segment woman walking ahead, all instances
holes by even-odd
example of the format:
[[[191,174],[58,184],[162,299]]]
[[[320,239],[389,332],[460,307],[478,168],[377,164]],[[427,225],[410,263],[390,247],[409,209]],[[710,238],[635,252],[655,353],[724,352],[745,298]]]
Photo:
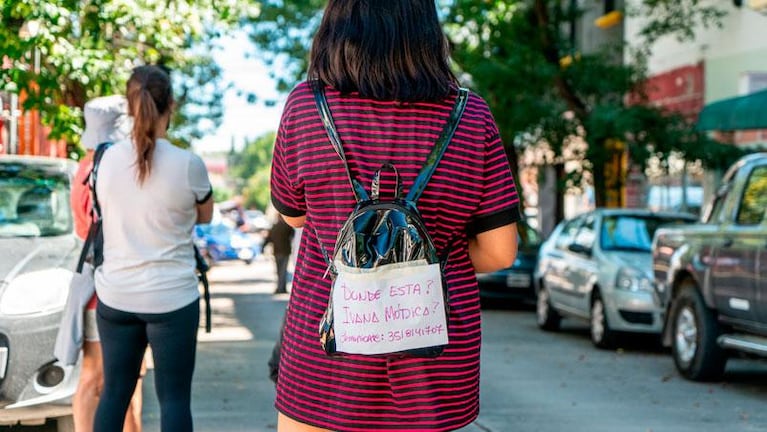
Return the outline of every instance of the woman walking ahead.
[[[472,93],[454,136],[417,204],[440,256],[449,251],[445,272],[449,295],[448,346],[438,358],[385,358],[359,355],[327,356],[319,343],[318,327],[332,288],[322,247],[332,254],[337,233],[356,203],[342,162],[329,141],[315,103],[310,83],[302,83],[294,89],[287,101],[276,140],[272,171],[272,202],[292,227],[306,226],[299,251],[283,341],[276,400],[279,431],[372,431],[455,430],[473,421],[479,413],[480,307],[475,271],[493,271],[511,265],[516,255],[516,222],[519,217],[517,193],[496,125],[485,101]],[[376,170],[386,163],[394,164],[405,188],[411,186],[446,123],[459,91],[450,69],[446,41],[439,24],[434,0],[329,0],[311,50],[309,76],[322,84],[352,175],[369,186]],[[381,194],[392,194],[393,178],[382,179]]]
[[[163,69],[153,66],[142,66],[134,70],[127,84],[128,109],[133,121],[132,138],[116,143],[105,152],[97,171],[96,190],[103,217],[104,259],[95,276],[98,298],[97,321],[102,343],[104,370],[104,387],[97,411],[94,431],[113,432],[121,430],[127,406],[133,391],[147,344],[152,348],[156,386],[161,410],[161,431],[185,432],[193,430],[190,406],[192,377],[195,363],[196,339],[199,317],[199,295],[192,239],[193,225],[210,221],[213,207],[211,188],[205,166],[198,156],[174,146],[165,138],[173,105],[170,78]]]

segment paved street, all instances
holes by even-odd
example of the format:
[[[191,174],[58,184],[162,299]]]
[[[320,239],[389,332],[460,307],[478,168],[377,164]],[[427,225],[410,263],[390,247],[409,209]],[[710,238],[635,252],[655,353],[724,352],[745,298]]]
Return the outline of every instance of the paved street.
[[[565,320],[561,334],[544,333],[537,329],[533,312],[526,307],[484,310],[484,329],[481,416],[462,432],[731,432],[767,430],[767,364],[758,361],[734,360],[729,363],[726,382],[709,384],[691,383],[678,377],[669,355],[646,337],[615,351],[599,351],[592,347],[584,325]],[[266,363],[275,339],[287,296],[272,296],[273,282],[271,261],[263,259],[248,266],[240,263],[225,264],[214,268],[211,274],[214,312],[213,333],[200,335],[193,404],[196,432],[267,432],[275,430],[274,389],[267,377]],[[159,431],[159,412],[149,370],[146,381],[144,418],[145,432]],[[38,432],[55,430],[50,426],[1,428],[0,431]]]

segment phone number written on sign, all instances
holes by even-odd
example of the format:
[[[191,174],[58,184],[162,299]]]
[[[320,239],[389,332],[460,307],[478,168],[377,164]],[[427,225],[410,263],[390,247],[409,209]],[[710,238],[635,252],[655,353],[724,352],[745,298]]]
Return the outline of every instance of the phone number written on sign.
[[[402,340],[419,336],[439,335],[446,331],[442,325],[430,326],[432,325],[427,325],[421,328],[412,328],[388,331],[387,334],[355,335],[342,334],[341,337],[344,342],[365,343],[374,343],[386,341],[393,342],[397,342]]]

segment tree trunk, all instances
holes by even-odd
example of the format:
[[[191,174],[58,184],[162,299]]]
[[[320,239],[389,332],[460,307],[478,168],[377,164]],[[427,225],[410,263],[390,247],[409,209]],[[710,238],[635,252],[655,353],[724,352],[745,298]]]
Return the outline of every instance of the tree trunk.
[[[604,171],[604,164],[592,164],[592,171],[593,181],[594,197],[595,207],[604,207],[607,201],[606,186],[606,177]]]
[[[556,177],[556,190],[555,211],[554,215],[555,219],[555,225],[565,219],[565,212],[564,214],[565,204],[566,180],[567,174],[565,170],[565,164],[561,162],[553,164],[554,166]]]

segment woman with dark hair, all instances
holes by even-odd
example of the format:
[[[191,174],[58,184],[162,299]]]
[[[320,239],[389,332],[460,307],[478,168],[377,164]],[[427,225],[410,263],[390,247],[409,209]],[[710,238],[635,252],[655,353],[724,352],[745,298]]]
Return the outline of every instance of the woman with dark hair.
[[[472,92],[454,135],[417,205],[440,256],[448,255],[444,272],[449,294],[448,347],[436,358],[397,357],[393,358],[359,355],[327,356],[320,345],[318,329],[330,295],[331,284],[323,249],[332,253],[339,230],[356,203],[342,160],[329,140],[315,101],[311,82],[303,82],[294,89],[287,100],[276,139],[271,180],[272,202],[288,223],[295,227],[304,226],[284,330],[277,386],[278,431],[455,430],[475,420],[479,412],[480,329],[480,303],[475,273],[492,271],[509,266],[515,259],[519,199],[496,125],[485,101]],[[402,185],[411,186],[448,119],[458,94],[458,83],[450,69],[446,40],[439,23],[434,0],[329,0],[311,50],[309,76],[322,86],[352,175],[369,186],[377,169],[388,163],[396,167]],[[390,193],[395,180],[390,176],[380,179],[381,194]]]
[[[156,66],[142,66],[134,69],[127,85],[128,112],[133,121],[131,139],[116,142],[106,150],[97,169],[96,192],[103,220],[103,263],[96,271],[95,278],[98,297],[97,322],[102,344],[104,372],[104,385],[93,428],[97,432],[113,432],[121,429],[147,344],[152,348],[156,386],[161,412],[161,431],[193,431],[191,411],[191,385],[195,362],[196,338],[199,320],[199,295],[192,238],[194,224],[210,222],[213,210],[212,190],[204,163],[198,156],[174,146],[165,138],[174,102],[168,72]]]

